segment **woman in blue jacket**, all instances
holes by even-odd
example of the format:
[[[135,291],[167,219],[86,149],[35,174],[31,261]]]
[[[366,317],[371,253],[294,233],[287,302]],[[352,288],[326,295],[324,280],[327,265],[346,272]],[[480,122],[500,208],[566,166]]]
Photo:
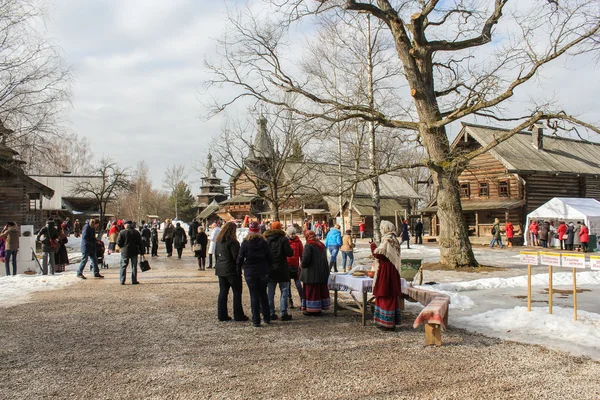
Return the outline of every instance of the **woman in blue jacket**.
[[[325,245],[329,251],[330,255],[329,269],[333,268],[334,272],[338,272],[337,267],[337,256],[342,245],[342,236],[340,230],[340,225],[336,224],[328,233],[326,237]]]

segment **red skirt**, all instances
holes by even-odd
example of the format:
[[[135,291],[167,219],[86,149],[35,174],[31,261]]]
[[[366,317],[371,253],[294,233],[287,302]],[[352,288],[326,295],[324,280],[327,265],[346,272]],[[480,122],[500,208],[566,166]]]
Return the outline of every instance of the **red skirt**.
[[[310,313],[319,313],[330,309],[330,296],[328,286],[327,284],[311,284],[303,283],[303,292],[301,310]]]
[[[402,296],[400,275],[392,263],[385,259],[380,259],[376,282],[373,290],[373,294],[376,298],[375,302],[374,317],[374,321],[380,326],[387,328],[393,328],[401,323],[401,317],[398,297]]]

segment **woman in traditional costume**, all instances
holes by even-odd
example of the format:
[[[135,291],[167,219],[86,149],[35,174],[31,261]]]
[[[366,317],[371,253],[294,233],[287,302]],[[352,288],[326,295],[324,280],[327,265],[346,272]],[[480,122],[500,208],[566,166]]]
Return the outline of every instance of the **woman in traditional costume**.
[[[304,315],[320,315],[322,311],[330,310],[330,301],[328,285],[329,270],[327,260],[325,245],[317,239],[315,232],[309,230],[304,233],[306,240],[302,257],[300,279],[303,283],[302,308]]]
[[[395,233],[395,227],[390,221],[381,221],[380,225],[380,229],[382,237],[381,243],[378,247],[375,243],[371,243],[371,249],[373,256],[378,260],[378,266],[374,281],[373,294],[376,298],[375,302],[374,319],[378,326],[388,329],[394,329],[396,325],[399,325],[401,320],[399,302],[399,296],[402,296],[400,270],[401,272],[401,257],[400,244]]]

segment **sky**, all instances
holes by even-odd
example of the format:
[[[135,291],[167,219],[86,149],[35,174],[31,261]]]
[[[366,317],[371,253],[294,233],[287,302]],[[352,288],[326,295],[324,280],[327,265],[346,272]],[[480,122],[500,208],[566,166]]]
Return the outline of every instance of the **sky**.
[[[202,61],[215,55],[216,39],[222,35],[226,22],[226,8],[243,2],[233,0],[49,0],[47,30],[51,40],[62,48],[66,63],[71,66],[74,75],[72,106],[67,117],[72,131],[88,139],[96,159],[107,155],[125,166],[134,167],[141,159],[147,162],[154,187],[161,188],[165,169],[176,164],[201,164],[206,160],[210,139],[219,134],[223,119],[220,115],[206,121],[207,110],[203,105],[202,83],[209,77]],[[597,104],[597,63],[590,57],[583,57],[575,62],[558,61],[544,68],[540,80],[535,80],[519,91],[515,107],[524,106],[532,97],[555,98],[571,110],[575,110],[590,123],[600,121]],[[188,179],[194,194],[198,192],[200,173],[190,169]],[[460,128],[457,124],[449,129],[455,132]]]

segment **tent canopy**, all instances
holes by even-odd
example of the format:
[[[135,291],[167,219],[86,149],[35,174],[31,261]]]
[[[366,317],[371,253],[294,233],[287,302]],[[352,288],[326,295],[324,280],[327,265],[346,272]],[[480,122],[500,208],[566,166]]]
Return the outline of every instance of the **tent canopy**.
[[[525,241],[529,243],[529,225],[532,219],[540,220],[559,220],[567,222],[583,221],[587,225],[591,234],[596,234],[600,233],[600,201],[588,198],[561,198],[555,197],[527,215],[527,220]]]

